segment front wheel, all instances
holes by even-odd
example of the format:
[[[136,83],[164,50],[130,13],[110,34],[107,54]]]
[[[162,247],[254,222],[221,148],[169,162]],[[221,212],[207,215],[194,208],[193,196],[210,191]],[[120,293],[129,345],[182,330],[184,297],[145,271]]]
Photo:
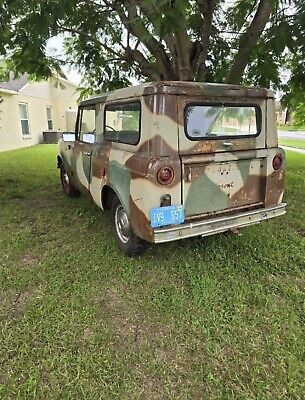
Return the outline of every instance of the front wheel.
[[[111,211],[112,223],[115,238],[120,249],[127,255],[131,257],[136,257],[141,255],[149,248],[150,244],[139,237],[134,233],[132,228],[130,224],[128,216],[124,208],[118,198],[116,197],[112,205]]]

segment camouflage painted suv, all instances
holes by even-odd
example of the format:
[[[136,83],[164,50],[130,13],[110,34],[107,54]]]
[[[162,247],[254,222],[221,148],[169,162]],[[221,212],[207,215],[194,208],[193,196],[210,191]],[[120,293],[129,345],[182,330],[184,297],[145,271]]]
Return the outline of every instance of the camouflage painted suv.
[[[127,255],[136,256],[144,252],[149,243],[161,243],[194,236],[205,236],[254,224],[284,214],[286,205],[282,201],[284,189],[284,151],[278,147],[273,92],[260,88],[187,82],[159,82],[121,89],[80,103],[75,134],[65,134],[59,144],[58,166],[60,167],[63,190],[68,196],[74,196],[82,192],[87,193],[100,208],[111,210],[114,235],[119,246]]]

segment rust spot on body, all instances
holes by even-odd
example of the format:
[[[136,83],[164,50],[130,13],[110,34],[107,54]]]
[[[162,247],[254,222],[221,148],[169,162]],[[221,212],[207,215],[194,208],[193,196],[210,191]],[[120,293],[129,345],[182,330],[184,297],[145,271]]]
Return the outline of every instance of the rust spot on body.
[[[130,196],[129,200],[130,212],[130,219],[133,229],[137,234],[139,236],[143,239],[149,242],[153,242],[153,230],[150,226],[150,222],[145,215],[137,206],[133,200],[131,196]]]

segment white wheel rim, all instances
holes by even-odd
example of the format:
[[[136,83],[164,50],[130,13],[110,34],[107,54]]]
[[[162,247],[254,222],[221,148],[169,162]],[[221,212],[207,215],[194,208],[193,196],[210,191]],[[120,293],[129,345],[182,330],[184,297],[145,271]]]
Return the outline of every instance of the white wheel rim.
[[[65,171],[64,174],[64,181],[66,185],[69,185],[70,181],[69,183],[69,177],[67,173]]]
[[[130,237],[130,226],[128,217],[122,205],[120,205],[116,208],[115,215],[115,224],[116,230],[120,240],[124,243],[127,243]]]

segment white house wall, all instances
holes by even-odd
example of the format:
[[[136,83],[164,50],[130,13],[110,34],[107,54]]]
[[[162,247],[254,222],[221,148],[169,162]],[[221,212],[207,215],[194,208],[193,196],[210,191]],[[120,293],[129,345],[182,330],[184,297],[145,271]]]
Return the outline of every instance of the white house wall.
[[[51,90],[52,94],[52,99],[56,100],[59,123],[59,128],[61,131],[65,131],[69,130],[67,125],[66,112],[68,110],[73,110],[77,111],[77,105],[76,103],[79,96],[76,91],[76,87],[72,84],[67,81],[59,79],[51,78],[50,83]],[[73,98],[73,102],[71,101]]]
[[[18,101],[15,99],[19,96],[0,93],[0,97],[3,101],[0,105],[0,150],[9,150],[13,149],[27,146],[27,142],[23,140],[21,133],[21,129],[19,115]],[[14,117],[18,114],[18,118]]]
[[[76,87],[68,83],[64,82],[65,88],[58,87],[54,87],[54,81],[50,80],[46,82],[36,82],[27,84],[18,94],[14,95],[5,94],[0,92],[3,102],[0,106],[1,113],[0,120],[0,151],[8,150],[31,146],[43,142],[43,137],[42,132],[48,130],[47,113],[45,108],[51,107],[53,127],[53,131],[67,131],[66,110],[70,109],[77,110],[77,98]],[[26,103],[28,107],[28,114],[30,135],[22,135],[19,111],[19,103]]]

